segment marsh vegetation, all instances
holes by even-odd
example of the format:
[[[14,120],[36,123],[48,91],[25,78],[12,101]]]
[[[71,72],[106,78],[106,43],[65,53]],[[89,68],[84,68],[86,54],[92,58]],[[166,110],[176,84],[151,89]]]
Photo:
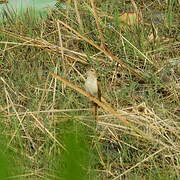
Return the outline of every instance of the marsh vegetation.
[[[4,14],[1,24],[0,39],[0,90],[1,94],[0,103],[1,138],[4,139],[1,145],[3,171],[0,167],[0,179],[9,177],[13,179],[43,179],[82,180],[86,179],[93,180],[120,180],[137,180],[141,179],[156,180],[174,180],[179,179],[180,162],[180,60],[179,52],[180,47],[179,20],[178,8],[179,4],[178,0],[160,1],[131,1],[108,0],[62,1],[58,0],[55,9],[44,19],[33,18],[28,11],[22,16]],[[102,90],[102,95],[105,100],[99,103],[98,121],[95,125],[90,106],[91,97],[85,96],[76,87],[84,89],[84,81],[86,69],[90,66],[95,68],[99,76]],[[73,86],[69,88],[68,82]],[[62,76],[66,81],[61,81]]]

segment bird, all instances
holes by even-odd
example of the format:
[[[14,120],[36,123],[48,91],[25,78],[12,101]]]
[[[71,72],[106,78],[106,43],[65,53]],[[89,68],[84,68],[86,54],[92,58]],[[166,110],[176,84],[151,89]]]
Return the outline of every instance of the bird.
[[[96,97],[100,100],[98,101],[101,101],[101,93],[98,81],[97,76],[95,69],[91,68],[89,70],[88,68],[86,75],[87,73],[87,77],[85,81],[85,88],[86,92],[87,92],[91,95]],[[94,111],[94,115],[96,121],[97,119],[97,115],[98,105],[95,103],[93,103]]]
[[[95,69],[91,68],[87,70],[87,77],[85,81],[85,88],[86,92],[87,92],[93,96],[97,97],[101,102],[101,93],[98,80],[97,77],[97,75]]]

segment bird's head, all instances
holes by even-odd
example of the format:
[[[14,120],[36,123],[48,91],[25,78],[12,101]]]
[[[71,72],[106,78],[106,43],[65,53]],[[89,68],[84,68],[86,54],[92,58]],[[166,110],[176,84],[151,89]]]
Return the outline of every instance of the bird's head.
[[[96,72],[95,69],[91,68],[87,70],[87,77],[92,76],[96,76]]]

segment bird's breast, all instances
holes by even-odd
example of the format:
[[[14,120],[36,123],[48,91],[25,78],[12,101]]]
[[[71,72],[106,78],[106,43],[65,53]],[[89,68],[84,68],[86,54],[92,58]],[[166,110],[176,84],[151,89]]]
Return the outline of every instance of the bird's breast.
[[[93,78],[95,79],[92,78],[88,78],[90,79],[87,79],[85,83],[85,87],[86,91],[90,93],[92,95],[96,95],[98,91],[97,80],[98,79]]]

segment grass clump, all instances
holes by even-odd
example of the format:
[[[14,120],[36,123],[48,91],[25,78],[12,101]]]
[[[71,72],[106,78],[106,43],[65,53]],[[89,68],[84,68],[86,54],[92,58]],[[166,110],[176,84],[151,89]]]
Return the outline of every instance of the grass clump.
[[[0,103],[2,133],[6,140],[4,147],[17,155],[12,155],[21,170],[20,172],[9,176],[21,179],[135,179],[179,179],[179,105],[179,80],[180,76],[179,53],[178,10],[178,1],[170,1],[166,2],[154,1],[150,3],[139,1],[112,1],[77,1],[57,2],[57,6],[46,18],[39,21],[24,20],[12,14],[11,19],[3,22],[1,26],[0,42],[1,50],[0,69],[0,82],[1,96]],[[96,69],[98,73],[105,102],[101,102],[99,110],[97,126],[94,126],[94,120],[89,105],[89,101],[80,90],[75,91],[76,87],[83,88],[86,69],[89,65]],[[50,73],[57,74],[70,82],[73,88],[69,88],[61,81],[52,77]],[[122,19],[123,14],[135,20],[131,25]],[[30,17],[26,13],[24,17]]]

